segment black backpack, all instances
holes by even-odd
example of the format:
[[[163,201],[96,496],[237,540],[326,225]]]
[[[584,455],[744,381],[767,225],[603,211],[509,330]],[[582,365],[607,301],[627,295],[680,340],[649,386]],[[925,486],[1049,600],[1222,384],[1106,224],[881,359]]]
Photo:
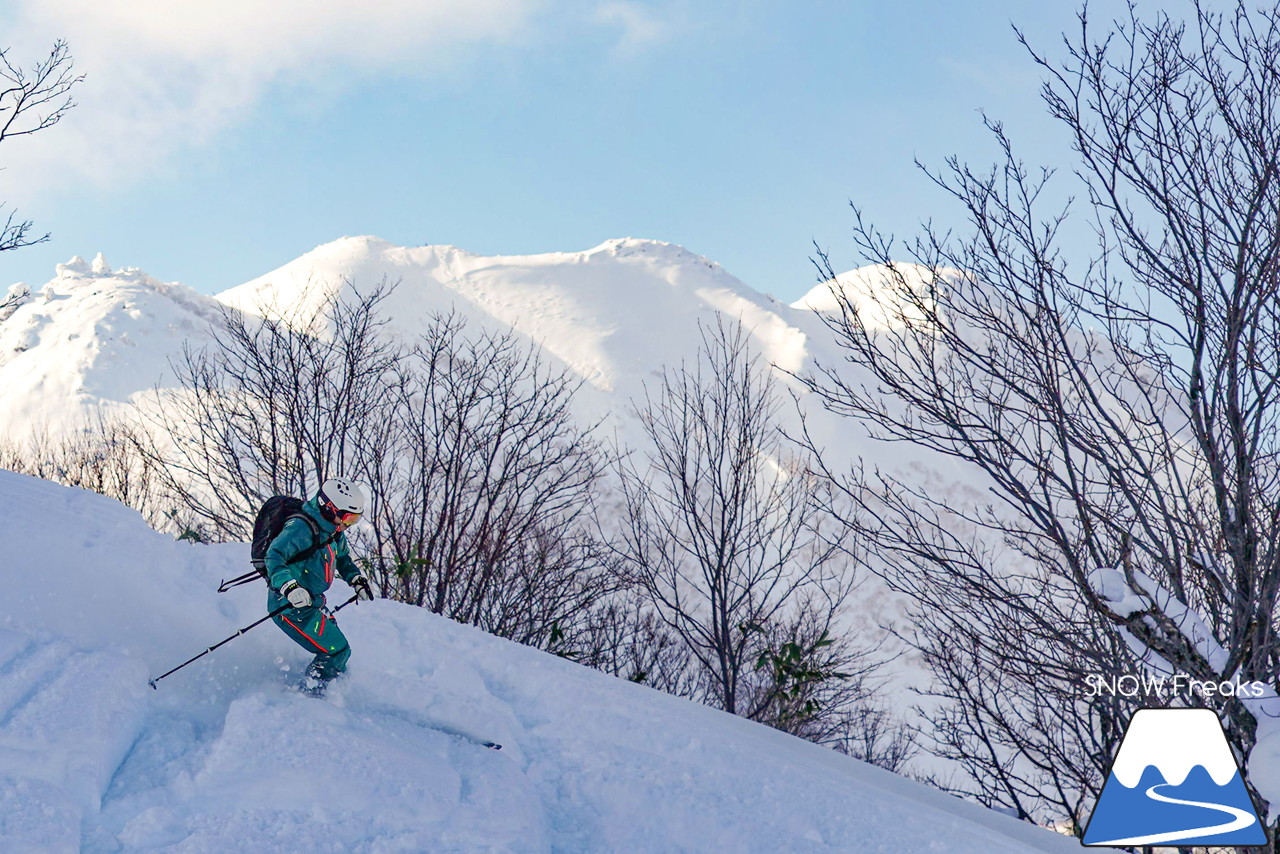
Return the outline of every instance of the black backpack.
[[[305,560],[335,540],[342,533],[338,528],[326,539],[314,541],[321,534],[318,525],[310,516],[303,512],[303,500],[290,496],[277,495],[270,498],[262,505],[255,520],[250,557],[255,571],[228,581],[224,581],[218,589],[220,593],[239,585],[250,583],[260,578],[269,579],[265,564],[265,557],[270,544],[281,532],[288,521],[294,518],[302,518],[312,531],[313,544],[288,560],[287,565]]]

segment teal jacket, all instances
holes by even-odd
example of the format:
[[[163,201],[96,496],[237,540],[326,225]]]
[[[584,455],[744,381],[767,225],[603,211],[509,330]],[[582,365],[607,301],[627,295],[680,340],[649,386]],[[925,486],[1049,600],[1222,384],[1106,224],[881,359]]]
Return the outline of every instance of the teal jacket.
[[[345,534],[341,534],[330,543],[305,560],[287,564],[288,560],[311,546],[315,542],[323,542],[332,534],[336,526],[324,519],[314,498],[304,504],[302,510],[314,523],[318,533],[313,536],[312,529],[303,519],[291,518],[266,550],[265,563],[271,589],[274,594],[290,580],[295,580],[314,597],[322,596],[329,588],[336,574],[349,583],[360,573],[349,555]]]

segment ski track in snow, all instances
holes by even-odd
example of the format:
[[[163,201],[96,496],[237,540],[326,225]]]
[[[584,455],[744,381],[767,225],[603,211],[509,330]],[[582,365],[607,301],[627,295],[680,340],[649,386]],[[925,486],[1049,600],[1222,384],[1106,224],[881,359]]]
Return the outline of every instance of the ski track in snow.
[[[124,849],[223,852],[261,850],[264,832],[271,838],[288,836],[299,851],[388,851],[551,850],[536,842],[546,829],[519,821],[521,811],[506,803],[507,833],[487,807],[513,788],[515,771],[489,751],[407,720],[382,713],[357,711],[277,689],[233,701],[219,730],[199,736],[183,718],[170,717],[149,728],[122,764],[103,802],[101,817],[86,830],[86,854]],[[343,796],[342,787],[352,776],[385,778],[371,789]],[[368,816],[377,813],[377,839],[371,839]],[[518,848],[520,837],[527,837],[532,846]],[[253,759],[272,759],[260,767]]]

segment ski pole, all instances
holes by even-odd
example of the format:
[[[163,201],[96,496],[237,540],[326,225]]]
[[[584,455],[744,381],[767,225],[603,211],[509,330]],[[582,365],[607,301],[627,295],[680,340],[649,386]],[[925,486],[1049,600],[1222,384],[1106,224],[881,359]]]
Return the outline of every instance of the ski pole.
[[[282,613],[292,607],[290,604],[285,604],[264,617],[241,629],[234,634],[158,677],[149,680],[149,686],[158,691],[157,682],[188,665],[262,623]]]
[[[234,587],[250,583],[262,577],[261,573],[257,569],[229,581],[223,580],[218,588],[217,592],[222,593]]]
[[[355,603],[359,597],[358,594],[356,594],[346,601],[331,611],[331,615],[336,613],[344,608],[348,605]]]

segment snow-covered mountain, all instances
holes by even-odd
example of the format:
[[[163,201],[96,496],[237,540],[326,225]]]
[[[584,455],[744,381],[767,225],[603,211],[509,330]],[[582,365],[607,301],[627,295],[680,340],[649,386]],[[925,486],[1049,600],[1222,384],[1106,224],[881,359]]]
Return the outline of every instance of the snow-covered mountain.
[[[62,430],[82,424],[100,408],[112,409],[129,403],[134,394],[167,382],[168,359],[179,354],[185,341],[199,346],[209,338],[211,320],[217,317],[217,302],[181,285],[162,283],[133,268],[112,270],[100,254],[91,264],[78,257],[58,266],[55,277],[35,293],[19,286],[9,289],[8,307],[0,316],[0,434],[18,436],[30,429]]]
[[[445,246],[399,247],[371,237],[352,237],[325,244],[278,269],[209,298],[181,285],[160,283],[135,269],[112,270],[100,256],[91,264],[78,258],[59,266],[55,278],[8,310],[0,325],[0,433],[19,433],[34,426],[60,429],[79,424],[100,406],[125,406],[138,394],[169,382],[168,365],[185,344],[203,345],[220,304],[266,315],[315,307],[337,291],[367,292],[383,281],[399,283],[385,306],[393,329],[412,338],[434,315],[456,310],[468,321],[496,332],[514,330],[587,383],[577,405],[585,419],[615,416],[626,439],[630,404],[663,368],[694,358],[701,340],[699,327],[719,317],[744,323],[761,358],[787,371],[803,371],[817,356],[832,364],[841,361],[819,316],[832,302],[824,284],[790,307],[757,292],[709,260],[672,244],[636,239],[610,240],[588,251],[488,257]],[[842,441],[846,427],[817,416],[816,432]],[[852,275],[862,285],[874,278],[874,270]]]
[[[262,588],[240,588],[219,598],[217,580],[239,573],[248,558],[244,545],[203,546],[181,543],[149,530],[136,513],[102,496],[0,471],[0,493],[8,530],[24,532],[6,544],[0,620],[0,847],[7,854],[203,854],[487,852],[615,854],[845,852],[1065,852],[1078,850],[1078,843],[778,732],[452,623],[424,610],[381,600],[349,608],[339,617],[355,651],[349,673],[321,700],[290,691],[307,655],[269,625],[257,628],[150,689],[146,681],[263,615]],[[496,753],[449,732],[476,733],[504,743]]]
[[[821,317],[836,306],[828,285],[820,284],[791,306],[756,291],[713,262],[675,245],[650,240],[616,239],[586,251],[520,256],[480,256],[449,246],[399,247],[373,237],[347,237],[328,243],[263,276],[209,298],[179,284],[161,283],[132,268],[113,270],[100,255],[91,264],[79,258],[58,266],[56,278],[0,313],[0,438],[21,436],[32,429],[68,430],[92,421],[99,408],[128,407],[153,387],[173,384],[169,365],[185,345],[203,346],[215,329],[219,310],[228,306],[265,315],[309,310],[338,293],[367,293],[384,281],[397,286],[383,307],[393,330],[412,339],[434,315],[455,311],[471,324],[500,334],[511,330],[541,347],[548,360],[585,380],[574,404],[584,423],[604,422],[604,432],[635,448],[642,440],[632,408],[664,370],[696,358],[704,329],[719,319],[741,323],[751,336],[753,349],[764,361],[781,369],[774,376],[797,392],[808,413],[807,431],[828,452],[827,463],[838,471],[869,448],[854,424],[805,403],[808,393],[784,372],[803,372],[817,362],[850,370]],[[933,480],[930,489],[964,490],[965,476],[951,460],[898,445],[874,447],[877,466],[910,470]],[[860,295],[883,279],[883,270],[868,268],[839,276],[839,284]],[[778,413],[789,432],[799,433],[797,410],[787,404]]]
[[[635,239],[611,240],[585,252],[559,252],[528,256],[480,257],[453,247],[400,248],[371,237],[347,238],[322,246],[281,268],[217,296],[222,302],[252,311],[278,305],[304,305],[323,298],[346,281],[366,290],[384,278],[401,283],[388,309],[398,330],[410,332],[422,328],[431,314],[458,307],[472,320],[512,328],[536,341],[597,388],[614,391],[636,370],[646,371],[680,356],[690,338],[696,341],[697,324],[718,312],[741,320],[754,334],[766,358],[786,368],[799,367],[806,336],[795,324],[787,307],[750,289],[714,263],[675,245]]]
[[[59,266],[56,277],[26,299],[0,323],[0,421],[12,431],[34,423],[69,424],[100,403],[119,404],[165,380],[167,363],[188,342],[199,344],[220,303],[262,314],[309,309],[328,299],[335,290],[369,291],[383,281],[399,283],[386,307],[395,330],[412,337],[434,315],[457,309],[467,320],[496,331],[514,329],[590,384],[582,405],[593,413],[626,409],[625,403],[656,370],[694,355],[699,340],[698,327],[718,313],[744,322],[764,359],[789,370],[800,369],[809,353],[812,314],[758,294],[713,263],[674,245],[642,240],[613,240],[586,251],[524,256],[481,257],[453,247],[402,248],[367,236],[330,242],[268,274],[210,298],[177,284],[163,284],[134,269],[113,271],[100,256],[91,265],[78,258]]]

